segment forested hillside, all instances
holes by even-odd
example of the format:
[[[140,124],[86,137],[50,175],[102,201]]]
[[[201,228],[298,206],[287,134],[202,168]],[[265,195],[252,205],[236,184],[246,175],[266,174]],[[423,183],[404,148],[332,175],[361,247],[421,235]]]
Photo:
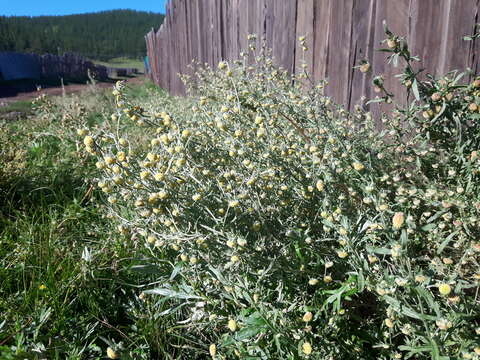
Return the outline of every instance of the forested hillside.
[[[0,51],[10,51],[59,54],[69,51],[79,53],[92,59],[105,60],[121,56],[133,58],[142,57],[145,53],[145,47],[144,34],[153,27],[158,28],[163,21],[164,15],[155,13],[126,10],[114,10],[95,13],[61,16],[19,17],[0,17]]]

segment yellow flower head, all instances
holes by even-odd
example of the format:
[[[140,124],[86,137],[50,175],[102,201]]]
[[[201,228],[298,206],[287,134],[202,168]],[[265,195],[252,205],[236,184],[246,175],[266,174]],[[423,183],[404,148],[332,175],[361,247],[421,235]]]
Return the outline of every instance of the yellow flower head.
[[[316,187],[319,192],[322,192],[324,189],[324,184],[322,180],[318,180],[316,183]]]
[[[94,140],[92,136],[85,136],[84,141],[83,141],[85,145],[90,147],[93,146],[94,142]]]
[[[234,332],[236,331],[238,327],[237,323],[234,319],[230,319],[228,322],[228,325],[227,325],[230,331]]]
[[[88,131],[89,130],[83,129],[77,129],[77,133],[79,136],[83,136],[87,135]]]
[[[306,322],[310,322],[312,320],[313,316],[312,312],[308,311],[310,312],[306,312],[303,317],[303,321]]]
[[[312,352],[312,345],[308,342],[304,342],[302,346],[302,350],[305,355],[310,355]]]
[[[118,353],[110,347],[108,347],[107,350],[107,357],[110,359],[119,359],[120,357]]]
[[[364,169],[364,165],[362,163],[358,162],[354,162],[352,165],[353,167],[356,171],[360,171]]]
[[[392,224],[394,229],[400,229],[404,223],[405,219],[405,216],[403,212],[396,212],[393,217],[392,220]]]
[[[323,280],[325,283],[329,283],[333,281],[332,277],[329,275],[325,275],[323,279]]]
[[[209,347],[209,352],[212,358],[214,358],[216,356],[217,348],[215,344],[211,344]]]
[[[452,290],[450,286],[451,285],[445,284],[447,283],[443,283],[438,285],[438,289],[440,294],[445,296],[450,294]]]
[[[387,318],[386,320],[385,318],[385,323],[388,328],[393,328],[394,326],[394,325],[393,321],[389,318]]]

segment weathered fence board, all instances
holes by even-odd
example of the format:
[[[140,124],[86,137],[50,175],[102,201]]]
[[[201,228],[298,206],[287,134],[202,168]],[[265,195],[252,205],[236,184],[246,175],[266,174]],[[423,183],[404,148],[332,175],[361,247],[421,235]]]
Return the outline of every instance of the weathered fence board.
[[[300,65],[305,61],[314,80],[328,79],[327,93],[337,101],[351,107],[364,98],[372,97],[371,80],[373,76],[384,75],[386,87],[397,93],[401,85],[395,76],[400,71],[385,64],[385,54],[377,51],[385,37],[382,24],[385,19],[392,31],[408,39],[413,54],[422,58],[423,62],[417,66],[436,76],[451,70],[469,68],[479,72],[480,41],[464,42],[462,37],[473,33],[479,10],[479,0],[398,0],[392,1],[377,0],[169,0],[165,22],[157,32],[152,31],[146,35],[147,50],[152,70],[151,75],[155,83],[175,94],[185,94],[185,89],[177,75],[190,73],[188,66],[194,60],[214,67],[222,60],[235,60],[247,46],[247,34],[256,34],[259,39],[265,38],[277,64],[293,73],[301,71]],[[362,60],[369,60],[372,65],[372,73],[364,74],[352,69]],[[304,53],[298,43],[298,37],[307,35],[308,52]]]
[[[84,80],[88,78],[88,71],[95,78],[99,80],[104,80],[108,78],[108,72],[106,67],[101,65],[96,65],[81,56],[71,53],[67,53],[61,56],[49,54],[42,55],[32,54],[25,54],[10,52],[4,52],[0,54],[0,77],[5,80],[28,79],[54,79],[62,78],[70,80]]]

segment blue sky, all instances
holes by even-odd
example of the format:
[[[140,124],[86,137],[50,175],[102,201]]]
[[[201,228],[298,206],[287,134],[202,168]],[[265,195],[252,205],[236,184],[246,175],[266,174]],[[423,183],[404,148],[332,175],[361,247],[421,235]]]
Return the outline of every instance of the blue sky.
[[[13,16],[28,16],[51,15],[62,15],[83,13],[90,12],[95,12],[116,9],[130,9],[142,11],[160,12],[165,14],[165,4],[167,0],[0,0],[0,15]]]

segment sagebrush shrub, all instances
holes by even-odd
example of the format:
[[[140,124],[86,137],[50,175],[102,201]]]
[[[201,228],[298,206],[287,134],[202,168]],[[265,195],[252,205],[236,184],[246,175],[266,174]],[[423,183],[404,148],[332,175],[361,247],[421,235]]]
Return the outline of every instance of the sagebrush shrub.
[[[405,68],[400,77],[410,98],[407,104],[396,104],[378,76],[373,83],[382,96],[373,101],[386,101],[395,105],[390,114],[381,114],[385,127],[379,131],[371,114],[358,106],[352,113],[333,103],[323,92],[325,82],[312,86],[306,71],[295,78],[275,67],[265,48],[256,51],[252,42],[253,64],[246,53],[235,63],[220,62],[218,69],[200,69],[192,80],[192,98],[175,103],[133,105],[123,94],[124,84],[118,82],[113,92],[119,110],[111,116],[113,132],[89,133],[83,141],[87,151],[98,157],[97,166],[104,173],[97,185],[107,194],[111,217],[117,218],[119,232],[144,249],[144,265],[157,269],[158,279],[143,292],[134,314],[140,314],[142,308],[157,321],[176,313],[178,323],[169,330],[183,359],[208,355],[216,359],[242,358],[261,359],[427,359],[480,358],[479,256],[480,251],[479,140],[479,78],[463,84],[458,73],[422,80],[414,70],[406,42],[387,30],[386,48],[392,61],[404,60]],[[140,128],[143,135],[132,142],[123,130],[132,121]],[[360,64],[361,72],[371,71],[367,61]]]

